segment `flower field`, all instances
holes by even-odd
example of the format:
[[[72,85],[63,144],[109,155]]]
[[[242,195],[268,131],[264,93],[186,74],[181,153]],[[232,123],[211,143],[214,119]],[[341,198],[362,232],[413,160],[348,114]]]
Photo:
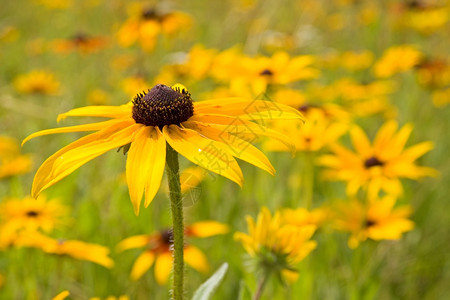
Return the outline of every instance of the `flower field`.
[[[447,299],[450,289],[450,204],[450,162],[448,158],[450,118],[450,2],[446,0],[386,1],[329,0],[280,1],[234,0],[219,1],[19,0],[3,2],[0,12],[0,250],[0,299],[195,299],[354,299]]]

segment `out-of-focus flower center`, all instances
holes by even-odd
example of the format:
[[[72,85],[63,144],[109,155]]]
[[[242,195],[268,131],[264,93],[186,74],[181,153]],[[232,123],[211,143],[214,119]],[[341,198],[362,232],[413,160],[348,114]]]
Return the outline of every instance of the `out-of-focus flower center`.
[[[368,219],[367,219],[365,223],[366,228],[368,228],[372,226],[376,225],[376,222],[372,220]]]
[[[269,69],[265,69],[259,73],[259,75],[264,76],[271,76],[275,74]]]
[[[375,157],[371,157],[365,161],[364,164],[365,168],[369,168],[377,166],[383,166],[384,164],[383,162],[379,160]]]
[[[194,113],[194,107],[190,93],[183,89],[176,88],[174,89],[165,85],[158,84],[146,93],[141,93],[135,96],[133,103],[132,116],[136,123],[140,123],[149,126],[157,126],[161,128],[166,125],[176,124],[177,125],[189,119]]]
[[[77,33],[79,34],[74,35],[71,39],[74,43],[79,44],[87,43],[89,39],[89,38],[86,34],[82,33]]]
[[[161,239],[164,244],[169,246],[173,244],[173,230],[171,229],[167,229],[160,232],[161,236]]]
[[[36,217],[40,214],[36,211],[31,210],[26,213],[27,217],[33,217],[31,218]]]

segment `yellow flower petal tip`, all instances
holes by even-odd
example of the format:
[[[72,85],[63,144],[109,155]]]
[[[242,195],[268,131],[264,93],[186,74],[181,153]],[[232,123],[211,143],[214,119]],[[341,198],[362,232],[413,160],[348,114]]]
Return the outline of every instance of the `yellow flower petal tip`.
[[[66,290],[64,291],[63,291],[57,295],[53,298],[51,299],[54,300],[63,300],[67,298],[70,294],[70,292]]]

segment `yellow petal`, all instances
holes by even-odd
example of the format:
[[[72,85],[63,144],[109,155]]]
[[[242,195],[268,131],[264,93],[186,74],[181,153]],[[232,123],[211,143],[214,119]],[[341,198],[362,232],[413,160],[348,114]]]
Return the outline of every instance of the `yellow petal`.
[[[155,269],[155,274],[156,280],[159,285],[163,285],[166,284],[171,271],[172,271],[172,260],[173,260],[172,256],[170,252],[165,252],[161,254],[156,258]]]
[[[138,257],[133,265],[130,277],[133,280],[138,280],[152,265],[155,259],[155,257],[154,253],[149,251],[146,251],[143,253]]]
[[[196,270],[200,272],[205,273],[209,272],[209,264],[206,257],[204,253],[196,247],[189,245],[184,250],[184,261],[189,265]]]
[[[126,104],[118,106],[90,106],[73,109],[65,113],[59,115],[57,119],[58,122],[70,116],[86,116],[97,117],[116,118],[120,118],[131,117],[131,113],[132,107],[131,103]]]
[[[355,126],[350,130],[350,134],[353,146],[360,156],[367,158],[373,156],[373,152],[371,148],[370,142],[367,136],[361,128],[357,126]]]
[[[142,125],[136,124],[129,126],[130,122],[129,121],[116,124],[110,127],[82,138],[67,146],[57,152],[45,161],[38,170],[33,181],[32,191],[32,195],[35,199],[41,191],[49,187],[65,177],[87,162],[100,155],[112,149],[122,146],[131,142],[134,131]]]
[[[193,130],[208,138],[224,144],[228,147],[229,152],[234,156],[258,167],[274,175],[275,170],[266,156],[258,149],[246,141],[233,134],[234,133],[226,130],[220,130],[210,125],[205,125],[195,122],[184,122],[183,124],[185,127]]]
[[[128,152],[126,167],[126,176],[129,189],[130,198],[136,215],[138,215],[141,201],[144,190],[146,190],[146,197],[145,206],[148,206],[158,190],[162,179],[165,162],[165,141],[158,128],[147,126],[143,126],[136,134]]]
[[[195,131],[188,129],[182,129],[175,125],[171,125],[163,127],[163,134],[168,143],[179,153],[194,163],[211,171],[227,178],[235,182],[241,186],[243,181],[243,177],[242,172],[234,158],[229,153],[227,148],[222,144],[212,140],[205,138]]]
[[[249,142],[255,142],[260,136],[264,136],[278,140],[286,146],[291,152],[295,152],[295,145],[290,138],[281,133],[263,126],[241,118],[232,117],[216,114],[198,114],[190,118],[189,121],[193,121],[222,130],[236,133],[241,138]]]
[[[202,221],[200,222],[196,222],[187,227],[187,234],[196,237],[205,238],[203,237],[208,237],[216,235],[228,233],[229,229],[228,225],[214,221]]]
[[[182,171],[180,175],[181,191],[182,193],[186,193],[186,192],[200,184],[200,183],[203,179],[207,173],[205,169],[198,167],[194,166],[186,169]]]
[[[66,290],[62,292],[55,296],[52,300],[62,300],[69,296],[70,295],[69,291]]]
[[[125,239],[120,242],[116,247],[117,251],[120,252],[130,249],[142,247],[146,246],[149,242],[149,236],[147,235],[136,235],[138,236],[133,236]]]
[[[109,120],[107,121],[81,125],[73,126],[58,128],[50,129],[39,131],[28,136],[22,141],[22,146],[28,141],[36,137],[52,134],[60,133],[79,132],[90,131],[94,131],[101,130],[118,123],[123,121],[117,120]]]

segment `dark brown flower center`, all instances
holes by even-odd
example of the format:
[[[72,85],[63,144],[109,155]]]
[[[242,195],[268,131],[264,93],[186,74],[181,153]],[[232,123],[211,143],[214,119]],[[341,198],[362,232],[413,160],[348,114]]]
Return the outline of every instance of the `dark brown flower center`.
[[[80,44],[87,43],[89,39],[89,38],[86,34],[82,33],[77,33],[76,35],[72,36],[71,40],[76,44]]]
[[[365,223],[365,225],[367,228],[372,226],[376,225],[376,222],[372,220],[368,219],[367,219]]]
[[[371,157],[365,161],[364,164],[365,168],[369,168],[377,166],[383,166],[384,164],[383,162],[379,160],[375,157]]]
[[[161,236],[161,239],[164,244],[169,246],[173,244],[173,230],[171,229],[167,229],[160,232]]]
[[[27,217],[29,217],[33,218],[38,216],[40,214],[36,211],[31,210],[26,213]]]
[[[265,69],[259,73],[259,75],[264,76],[271,76],[275,74],[269,69]]]
[[[176,124],[177,125],[189,119],[194,113],[194,107],[190,93],[183,89],[173,89],[165,85],[158,84],[146,93],[144,92],[136,95],[133,101],[132,117],[136,122],[149,126],[157,126],[161,128],[166,125]]]

